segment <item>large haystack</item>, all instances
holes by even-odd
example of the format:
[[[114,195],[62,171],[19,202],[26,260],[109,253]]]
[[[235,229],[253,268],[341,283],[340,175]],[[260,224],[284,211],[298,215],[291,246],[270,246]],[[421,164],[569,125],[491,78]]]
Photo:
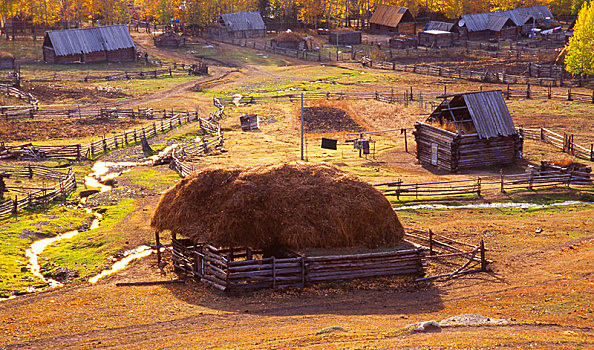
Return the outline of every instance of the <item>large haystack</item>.
[[[371,185],[353,175],[328,164],[308,164],[296,163],[248,168],[208,169],[194,174],[183,180],[163,195],[152,219],[151,226],[158,231],[166,230],[189,237],[197,243],[208,243],[219,246],[246,246],[263,249],[270,252],[278,252],[284,249],[327,248],[362,246],[373,248],[381,246],[396,246],[403,238],[403,228],[387,199]]]

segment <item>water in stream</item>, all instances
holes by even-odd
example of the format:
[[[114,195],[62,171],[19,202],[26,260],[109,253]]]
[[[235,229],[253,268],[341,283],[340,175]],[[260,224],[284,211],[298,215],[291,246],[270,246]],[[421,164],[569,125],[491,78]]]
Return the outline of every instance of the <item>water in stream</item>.
[[[111,190],[112,186],[105,184],[105,182],[118,176],[134,167],[151,164],[154,160],[152,156],[146,160],[138,162],[96,162],[93,166],[92,171],[89,175],[85,177],[85,186],[99,188],[101,193]],[[40,271],[39,261],[39,257],[46,248],[53,243],[72,238],[79,234],[80,230],[72,230],[53,237],[42,239],[33,242],[25,254],[29,261],[28,267],[32,274],[39,278],[53,288],[62,286],[63,284],[50,278],[46,278]],[[149,246],[140,246],[124,253],[124,258],[114,263],[112,267],[89,279],[89,283],[95,283],[101,278],[107,276],[125,268],[133,261],[150,255],[153,251]],[[88,213],[92,213],[95,217],[90,226],[89,231],[99,227],[102,216],[100,213],[94,212],[89,208],[84,208]],[[28,292],[40,291],[42,289],[28,288]],[[85,205],[87,198],[81,198],[81,205]],[[13,297],[0,299],[0,301],[14,298]]]
[[[581,204],[594,204],[594,202],[576,201],[566,201],[547,204],[525,203],[482,203],[459,205],[426,204],[402,206],[394,208],[394,210],[430,210],[453,209],[483,208],[501,208],[522,209],[543,208],[561,206],[567,206]]]

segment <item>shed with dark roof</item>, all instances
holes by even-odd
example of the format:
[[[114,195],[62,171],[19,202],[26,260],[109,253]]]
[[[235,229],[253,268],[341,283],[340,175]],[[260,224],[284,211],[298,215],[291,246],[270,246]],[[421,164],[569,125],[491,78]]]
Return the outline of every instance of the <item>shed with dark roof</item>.
[[[45,35],[43,45],[43,56],[46,63],[101,62],[112,62],[133,61],[135,58],[135,46],[126,25],[114,25],[110,26],[79,29],[71,29],[56,31],[48,31]]]
[[[416,34],[416,23],[414,17],[408,8],[399,6],[378,4],[370,20],[371,30],[379,32],[393,32],[403,34]]]
[[[501,91],[500,90],[477,92],[442,96],[444,99],[425,122],[416,122],[414,134],[417,145],[417,153],[419,162],[424,165],[432,166],[452,172],[470,168],[490,166],[512,163],[521,157],[523,141],[515,128]]]
[[[264,37],[266,34],[266,26],[259,12],[240,12],[236,13],[229,13],[220,15],[215,22],[207,26],[207,32],[212,37],[222,39],[241,39],[257,37]]]

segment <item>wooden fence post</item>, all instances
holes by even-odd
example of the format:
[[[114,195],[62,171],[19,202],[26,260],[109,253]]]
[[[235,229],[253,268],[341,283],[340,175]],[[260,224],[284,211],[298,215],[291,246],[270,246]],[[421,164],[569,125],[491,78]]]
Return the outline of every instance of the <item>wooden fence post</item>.
[[[18,206],[18,197],[15,195],[13,202],[12,214],[15,215],[17,214]]]
[[[433,248],[433,233],[431,229],[429,229],[429,254],[430,256],[434,255]]]
[[[530,83],[527,83],[526,94],[526,98],[529,99],[531,98]]]
[[[534,169],[531,169],[529,179],[528,189],[531,190],[533,189],[533,185],[534,177]]]
[[[479,176],[477,179],[477,196],[480,197],[481,195],[481,179]]]
[[[568,93],[567,97],[568,101],[573,101],[572,97],[571,88],[568,89]]]
[[[505,193],[504,186],[504,179],[503,170],[501,167],[500,172],[500,191],[501,193]]]
[[[272,288],[275,289],[276,289],[276,261],[275,263],[276,258],[273,256],[272,257]]]
[[[487,270],[487,262],[485,258],[485,252],[484,241],[485,240],[481,239],[480,246],[480,254],[481,266],[481,270],[482,272],[486,272]]]
[[[405,148],[405,152],[408,153],[407,138],[407,132],[406,128],[403,129],[404,133],[404,138]]]

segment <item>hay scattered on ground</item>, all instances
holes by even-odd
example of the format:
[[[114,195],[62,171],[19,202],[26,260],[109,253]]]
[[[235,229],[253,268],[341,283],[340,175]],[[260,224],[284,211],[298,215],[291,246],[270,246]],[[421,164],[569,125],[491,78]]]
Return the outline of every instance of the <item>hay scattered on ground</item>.
[[[213,168],[198,172],[183,180],[163,195],[152,219],[151,226],[158,231],[168,230],[189,237],[196,242],[205,242],[220,246],[248,246],[278,252],[284,249],[329,248],[364,246],[371,248],[396,246],[402,241],[403,228],[387,199],[371,185],[353,175],[328,164],[313,164],[293,163],[289,164],[227,169]]]

